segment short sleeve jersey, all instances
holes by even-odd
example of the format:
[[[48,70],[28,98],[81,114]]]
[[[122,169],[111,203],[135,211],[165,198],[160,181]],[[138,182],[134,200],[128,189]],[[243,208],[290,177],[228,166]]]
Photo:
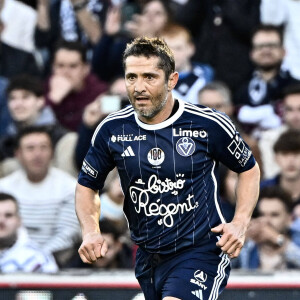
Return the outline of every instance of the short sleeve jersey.
[[[153,125],[145,124],[139,120],[132,106],[111,114],[99,124],[92,139],[90,148],[85,158],[78,180],[80,184],[95,190],[101,190],[108,173],[116,166],[120,175],[121,185],[125,196],[124,205],[124,212],[128,220],[131,236],[135,243],[152,253],[170,254],[192,246],[200,246],[211,239],[211,228],[225,222],[220,205],[218,193],[217,168],[220,161],[234,171],[240,173],[250,169],[254,166],[255,160],[249,148],[239,135],[230,119],[222,113],[203,106],[198,106],[179,100],[179,108],[173,116],[161,123]]]

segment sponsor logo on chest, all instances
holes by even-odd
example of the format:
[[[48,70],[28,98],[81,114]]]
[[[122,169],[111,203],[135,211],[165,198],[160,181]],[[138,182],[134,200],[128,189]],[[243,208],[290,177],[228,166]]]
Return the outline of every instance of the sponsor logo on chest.
[[[196,137],[205,138],[207,137],[207,132],[203,130],[184,130],[181,128],[173,128],[173,136],[176,137],[193,137],[198,138]]]
[[[116,142],[124,142],[141,141],[145,141],[147,140],[147,136],[145,135],[137,135],[129,134],[127,135],[113,135],[111,136],[111,140],[113,143]]]

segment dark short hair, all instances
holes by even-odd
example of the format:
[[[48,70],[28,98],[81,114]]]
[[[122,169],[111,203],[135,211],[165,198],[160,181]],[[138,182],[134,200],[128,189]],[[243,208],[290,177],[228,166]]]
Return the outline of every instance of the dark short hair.
[[[282,26],[277,26],[270,24],[261,24],[254,28],[253,32],[252,30],[251,39],[251,43],[253,43],[253,39],[255,35],[259,32],[268,32],[268,33],[272,32],[276,32],[279,36],[280,40],[280,44],[283,45],[283,30]]]
[[[109,219],[105,218],[99,222],[100,229],[102,234],[112,234],[114,238],[115,241],[119,239],[124,233],[116,224],[117,223]]]
[[[163,39],[159,38],[154,38],[140,37],[133,40],[133,42],[129,43],[126,48],[123,55],[123,63],[124,71],[126,68],[126,59],[130,56],[134,56],[138,57],[140,56],[144,56],[148,58],[153,57],[158,57],[159,59],[158,67],[164,71],[167,81],[170,75],[175,71],[175,62],[174,57],[172,52]]]
[[[288,85],[283,91],[283,99],[284,99],[289,96],[291,95],[300,94],[300,83],[293,83],[295,84]]]
[[[16,148],[18,148],[20,147],[20,143],[23,137],[25,137],[25,136],[37,133],[41,133],[47,135],[49,138],[51,142],[51,147],[53,147],[53,141],[50,127],[46,126],[29,126],[22,128],[18,133],[16,139]]]
[[[7,86],[6,93],[8,97],[10,93],[15,90],[24,90],[33,93],[35,96],[40,97],[44,95],[44,88],[41,80],[35,77],[31,76],[27,74],[24,74],[13,77]]]
[[[18,203],[15,197],[10,194],[2,192],[0,192],[0,202],[3,202],[9,200],[13,202],[16,206],[17,213],[18,211],[19,213],[19,208]]]
[[[174,18],[174,10],[171,4],[169,3],[172,1],[166,0],[156,0],[161,3],[164,8],[165,11],[167,16],[167,24],[172,23]],[[154,0],[145,0],[144,3],[143,5],[142,3],[143,9],[144,9],[147,4],[153,1]]]
[[[299,131],[294,129],[290,129],[279,136],[273,147],[274,152],[277,153],[300,153],[300,133]]]
[[[59,40],[56,45],[54,52],[54,58],[55,56],[55,55],[59,50],[64,49],[71,51],[75,51],[79,53],[81,58],[82,62],[86,63],[87,61],[87,57],[86,50],[85,46],[81,43],[77,41],[73,41]]]
[[[259,200],[259,201],[262,199],[266,199],[277,198],[283,203],[285,207],[287,212],[290,213],[293,211],[293,207],[294,207],[292,199],[290,194],[285,190],[279,186],[269,186],[264,188],[260,191]]]

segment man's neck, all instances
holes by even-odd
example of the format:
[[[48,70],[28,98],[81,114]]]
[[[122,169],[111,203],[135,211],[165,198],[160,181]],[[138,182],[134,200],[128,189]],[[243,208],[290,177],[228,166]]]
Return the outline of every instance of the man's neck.
[[[35,116],[27,120],[18,122],[17,120],[15,123],[17,128],[23,128],[25,127],[34,125],[37,121],[40,116],[40,113]]]
[[[28,174],[27,172],[27,177],[30,182],[36,184],[42,182],[46,177],[48,173],[48,170],[46,173],[42,174]]]
[[[278,68],[273,68],[275,69],[267,70],[258,69],[258,72],[261,77],[264,81],[268,82],[274,78],[275,78],[279,71]]]

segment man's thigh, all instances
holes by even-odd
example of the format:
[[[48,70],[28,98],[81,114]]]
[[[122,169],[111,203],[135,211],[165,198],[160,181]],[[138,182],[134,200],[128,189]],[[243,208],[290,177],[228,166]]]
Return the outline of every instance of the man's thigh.
[[[184,300],[215,300],[221,292],[226,286],[230,270],[230,261],[227,255],[222,254],[220,257],[216,255],[215,259],[210,258],[205,261],[204,257],[191,259],[179,262],[169,271],[165,277],[162,285],[157,280],[161,280],[163,278],[156,278],[156,286],[160,291],[163,299],[176,299],[176,298]]]

